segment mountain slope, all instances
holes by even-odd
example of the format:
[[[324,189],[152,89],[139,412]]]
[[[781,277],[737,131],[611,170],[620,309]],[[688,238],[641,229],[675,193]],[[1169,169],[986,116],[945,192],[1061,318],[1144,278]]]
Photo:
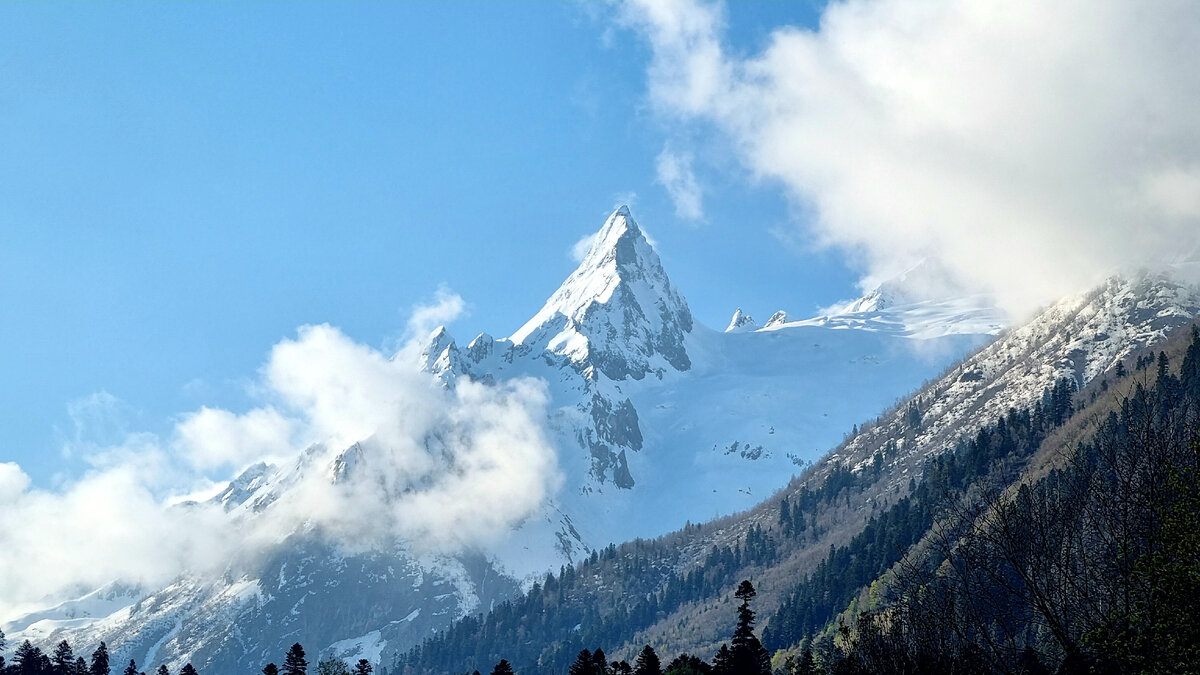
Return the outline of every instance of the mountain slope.
[[[959,447],[980,429],[1015,411],[1051,405],[1135,352],[1157,345],[1172,331],[1188,323],[1200,309],[1198,293],[1161,276],[1145,275],[1132,278],[1115,278],[1091,292],[1057,303],[1024,325],[1004,335],[865,427],[777,494],[748,511],[650,541],[636,541],[604,551],[577,569],[550,579],[513,604],[505,604],[489,618],[463,620],[445,636],[408,655],[402,664],[413,672],[451,672],[511,657],[528,672],[551,672],[568,661],[578,649],[603,646],[611,656],[630,658],[639,646],[648,642],[667,655],[689,650],[710,656],[729,627],[727,598],[740,578],[753,578],[759,590],[758,607],[769,614],[784,603],[795,584],[825,560],[831,546],[844,546],[876,516],[905,498],[934,457]],[[799,532],[780,523],[783,502],[790,503],[788,520],[805,524]],[[518,647],[506,630],[535,637]],[[463,651],[463,644],[480,644],[474,654]],[[862,579],[873,579],[871,570],[863,570]]]

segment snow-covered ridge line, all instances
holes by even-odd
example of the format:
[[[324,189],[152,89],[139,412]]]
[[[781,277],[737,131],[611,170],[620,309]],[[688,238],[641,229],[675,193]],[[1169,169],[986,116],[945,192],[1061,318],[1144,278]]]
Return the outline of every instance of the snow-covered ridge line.
[[[1081,388],[1131,354],[1162,339],[1169,332],[1194,320],[1200,312],[1200,289],[1163,274],[1142,272],[1131,276],[1114,276],[1094,290],[1058,301],[1023,325],[1011,329],[918,393],[920,427],[888,462],[916,470],[925,457],[948,447],[957,439],[974,433],[984,424],[1013,408],[1026,408],[1042,398],[1044,391],[1061,378],[1068,378]],[[858,436],[846,442],[834,455],[836,462],[861,467],[890,438],[898,437],[905,423],[906,410],[897,408],[873,424],[864,425]]]

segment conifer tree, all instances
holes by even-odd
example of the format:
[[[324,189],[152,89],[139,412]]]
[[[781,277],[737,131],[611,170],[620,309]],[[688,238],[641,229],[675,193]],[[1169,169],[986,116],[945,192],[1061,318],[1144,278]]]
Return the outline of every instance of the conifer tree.
[[[502,658],[496,665],[491,672],[491,675],[513,675],[514,671],[508,661]]]
[[[180,671],[180,675],[198,675],[196,670],[189,661]]]
[[[78,656],[75,661],[71,675],[89,675],[90,671],[87,662],[83,656]]]
[[[817,673],[814,656],[810,648],[806,647],[796,668],[795,675],[816,675]]]
[[[40,649],[32,645],[29,640],[25,640],[17,649],[14,653],[14,665],[17,669],[17,673],[38,673],[40,669],[40,664],[43,655]]]
[[[65,675],[71,675],[73,669],[75,664],[75,656],[69,643],[65,639],[57,645],[51,658],[51,662],[56,672]]]
[[[156,672],[156,675],[169,675],[168,667],[164,664],[165,665],[160,665]]]
[[[356,664],[354,670],[354,675],[371,675],[373,668],[367,659],[360,659]]]
[[[131,659],[128,666],[123,670],[123,675],[138,675],[138,671],[135,660]]]
[[[738,620],[731,644],[730,652],[732,672],[742,675],[771,675],[770,655],[753,632],[755,613],[749,606],[750,600],[756,596],[756,591],[749,580],[743,580],[734,595],[743,602],[738,609]]]
[[[262,669],[262,675],[279,675],[279,671],[277,666],[273,663],[269,663]]]
[[[288,650],[282,670],[283,675],[306,675],[307,671],[307,663],[304,650],[300,643],[296,643]]]
[[[710,675],[713,671],[712,667],[707,663],[695,656],[687,654],[681,654],[674,659],[667,667],[664,675]]]
[[[102,641],[97,649],[93,652],[89,671],[89,675],[110,675],[109,659],[109,655],[106,643]]]
[[[345,663],[339,659],[330,658],[318,661],[317,675],[351,675],[349,669]]]
[[[660,659],[656,653],[649,645],[645,645],[635,660],[634,675],[662,675],[662,671]]]
[[[732,657],[728,645],[723,643],[714,657],[712,666],[713,672],[719,675],[739,675],[733,669]]]
[[[569,668],[568,675],[593,675],[593,660],[591,652],[586,649],[582,649],[577,655],[575,662]]]

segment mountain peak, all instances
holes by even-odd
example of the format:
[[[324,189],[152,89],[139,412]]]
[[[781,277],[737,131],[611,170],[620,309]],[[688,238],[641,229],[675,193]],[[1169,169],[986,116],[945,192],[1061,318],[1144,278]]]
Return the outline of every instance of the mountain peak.
[[[690,363],[683,345],[683,336],[692,330],[692,317],[685,300],[670,282],[653,247],[632,216],[627,206],[620,206],[606,219],[577,268],[548,300],[539,312],[511,336],[512,343],[546,349],[566,356],[584,368],[591,368],[617,380],[629,377],[636,379],[669,366],[677,370],[688,370]]]
[[[643,268],[661,265],[657,255],[646,237],[633,218],[628,207],[622,205],[611,214],[594,237],[592,243],[572,278],[576,277],[582,271],[605,267],[614,262],[619,272],[624,268]]]
[[[725,330],[726,333],[733,332],[751,331],[757,328],[757,324],[753,318],[749,315],[744,313],[739,306],[735,311],[728,326]]]

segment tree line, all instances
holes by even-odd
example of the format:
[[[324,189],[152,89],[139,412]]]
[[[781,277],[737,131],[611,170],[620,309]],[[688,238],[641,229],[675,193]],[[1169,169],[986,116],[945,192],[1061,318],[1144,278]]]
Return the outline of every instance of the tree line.
[[[3,631],[0,631],[0,675],[114,675],[147,675],[146,671],[140,671],[135,659],[130,659],[127,666],[114,672],[109,651],[105,642],[101,642],[88,659],[83,656],[77,656],[68,641],[61,640],[50,654],[25,639],[16,649],[11,662],[6,662],[3,653],[7,644]],[[308,675],[308,662],[303,646],[295,642],[285,655],[282,667],[270,662],[261,670],[262,675]],[[372,675],[374,668],[367,659],[360,659],[352,668],[340,659],[330,658],[317,661],[315,675]],[[199,675],[198,670],[190,663],[186,663],[177,675]],[[153,671],[153,675],[172,675],[167,666],[163,664]]]
[[[658,655],[651,646],[645,645],[631,664],[623,660],[609,662],[602,648],[580,650],[567,669],[568,675],[772,675],[770,655],[760,642],[754,631],[756,615],[750,604],[757,593],[750,580],[743,580],[733,594],[740,602],[737,609],[737,621],[730,641],[722,645],[710,663],[693,655],[679,654],[664,668]],[[507,659],[501,659],[491,671],[491,675],[515,675],[516,671]],[[477,669],[471,675],[482,675]]]
[[[106,643],[102,641],[92,653],[89,659],[81,655],[77,656],[67,640],[60,641],[51,653],[47,653],[26,639],[15,649],[11,663],[6,662],[2,654],[7,644],[4,633],[0,630],[0,674],[7,675],[109,675],[113,672],[110,662],[110,656]],[[121,675],[147,675],[139,670],[135,661],[131,659],[127,667],[120,671]],[[179,672],[179,675],[198,675],[197,670],[188,662]],[[164,665],[160,665],[153,675],[170,675],[168,668]]]

